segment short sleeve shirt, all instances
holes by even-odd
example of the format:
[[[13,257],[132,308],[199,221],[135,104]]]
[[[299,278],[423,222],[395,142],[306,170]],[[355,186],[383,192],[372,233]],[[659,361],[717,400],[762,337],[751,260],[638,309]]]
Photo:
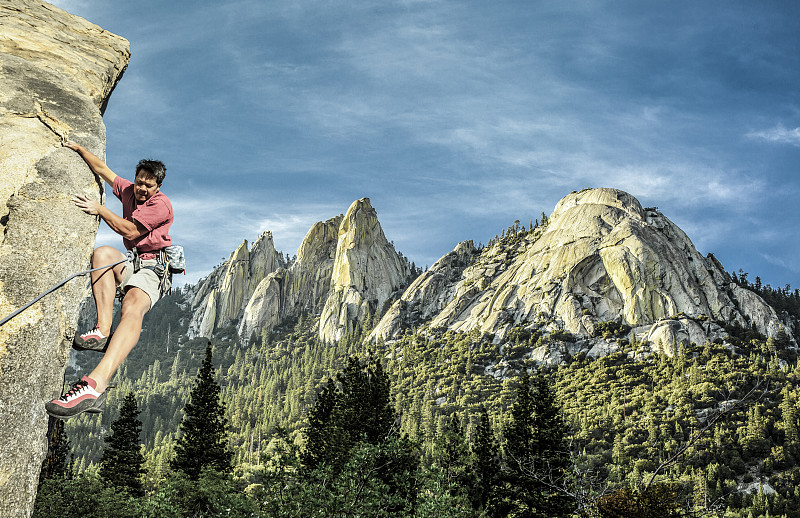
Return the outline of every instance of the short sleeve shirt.
[[[142,203],[137,203],[134,193],[134,183],[118,176],[113,181],[113,194],[122,202],[124,219],[130,221],[137,221],[149,231],[133,240],[123,239],[124,246],[129,249],[135,246],[139,252],[150,252],[159,250],[172,244],[168,231],[174,219],[172,206],[170,201],[166,195],[159,191],[146,201]]]

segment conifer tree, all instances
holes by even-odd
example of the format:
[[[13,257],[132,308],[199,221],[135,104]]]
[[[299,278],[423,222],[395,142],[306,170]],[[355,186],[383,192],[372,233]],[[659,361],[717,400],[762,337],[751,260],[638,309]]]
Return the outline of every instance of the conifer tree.
[[[315,402],[308,414],[308,425],[304,430],[306,437],[306,446],[301,455],[303,465],[312,469],[324,462],[329,462],[333,459],[344,455],[344,441],[340,436],[342,432],[332,421],[332,414],[340,398],[340,394],[333,379],[328,377],[327,383],[318,394]]]
[[[220,472],[230,471],[232,454],[227,447],[227,422],[224,405],[220,399],[220,387],[215,378],[215,372],[212,366],[212,347],[209,341],[206,351],[206,355],[198,374],[188,402],[184,409],[184,416],[180,425],[181,435],[175,446],[175,456],[171,463],[171,468],[183,471],[193,480],[198,480],[203,467],[209,467]]]
[[[499,449],[486,407],[484,405],[481,409],[480,419],[475,434],[475,440],[472,446],[473,460],[473,473],[475,485],[470,495],[473,505],[476,510],[486,509],[488,503],[495,493],[499,480],[500,471],[499,454]]]
[[[107,445],[100,460],[100,476],[110,484],[118,488],[127,489],[133,496],[143,496],[143,490],[141,477],[144,471],[143,467],[145,460],[141,450],[140,436],[142,428],[142,423],[138,418],[139,412],[134,394],[129,392],[123,400],[119,416],[111,425],[112,434],[104,439]]]
[[[507,470],[505,474],[507,511],[509,515],[547,518],[569,515],[572,503],[565,493],[555,488],[565,485],[565,477],[570,458],[566,442],[567,427],[556,404],[555,395],[541,371],[532,381],[527,373],[521,377],[516,400],[512,408],[511,421],[504,430],[506,466]]]
[[[311,468],[317,467],[321,463],[337,468],[342,466],[347,459],[347,454],[356,443],[362,440],[375,446],[388,438],[396,419],[396,414],[391,404],[390,393],[390,382],[379,360],[375,359],[362,366],[357,358],[350,357],[344,371],[337,376],[338,387],[329,377],[327,385],[319,394],[315,403],[309,413],[309,424],[305,431],[307,441],[302,457],[304,465]]]
[[[409,441],[395,432],[398,418],[391,402],[389,379],[377,357],[362,365],[356,357],[350,357],[344,371],[337,376],[337,384],[330,379],[309,413],[309,424],[304,431],[307,439],[301,458],[303,469],[301,474],[307,482],[313,483],[321,476],[326,479],[333,475],[331,490],[338,491],[335,487],[381,487],[381,504],[390,513],[413,507],[416,490],[416,473],[418,460]]]
[[[467,491],[472,484],[473,475],[470,470],[471,460],[471,454],[465,439],[464,433],[455,416],[451,416],[445,423],[442,430],[435,438],[433,452],[433,465],[438,467],[443,474],[446,485],[455,487],[451,491],[452,495],[457,496],[458,491]]]

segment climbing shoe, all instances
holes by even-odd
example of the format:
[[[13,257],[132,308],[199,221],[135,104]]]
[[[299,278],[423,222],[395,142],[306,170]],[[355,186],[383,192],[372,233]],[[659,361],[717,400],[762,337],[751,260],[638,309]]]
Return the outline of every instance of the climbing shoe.
[[[99,393],[96,390],[96,381],[84,375],[81,380],[73,384],[67,392],[58,398],[51,401],[45,404],[45,408],[48,414],[59,419],[67,419],[84,412],[91,413],[101,413],[105,406],[106,396],[106,391]]]
[[[73,348],[77,350],[90,350],[100,352],[104,352],[107,350],[109,337],[104,336],[96,325],[93,330],[87,332],[81,335],[76,335],[73,342]]]

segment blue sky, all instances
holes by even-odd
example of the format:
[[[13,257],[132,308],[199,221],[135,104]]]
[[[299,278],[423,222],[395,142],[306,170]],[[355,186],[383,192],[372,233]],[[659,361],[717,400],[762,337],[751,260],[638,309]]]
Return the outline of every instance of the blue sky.
[[[106,111],[108,165],[117,173],[130,178],[139,157],[163,159],[169,171],[163,187],[177,210],[172,238],[186,247],[190,282],[205,276],[244,239],[251,242],[263,231],[272,230],[277,249],[293,255],[310,225],[343,212],[357,198],[370,197],[388,239],[418,266],[430,265],[464,239],[485,243],[517,219],[525,223],[552,211],[559,198],[584,187],[615,187],[634,194],[644,206],[656,206],[687,233],[701,253],[714,253],[728,271],[742,269],[772,285],[800,287],[800,236],[798,210],[800,147],[800,4],[795,2],[667,1],[661,2],[415,1],[177,1],[61,0],[55,4],[131,41],[132,60]],[[122,246],[105,227],[98,240]]]

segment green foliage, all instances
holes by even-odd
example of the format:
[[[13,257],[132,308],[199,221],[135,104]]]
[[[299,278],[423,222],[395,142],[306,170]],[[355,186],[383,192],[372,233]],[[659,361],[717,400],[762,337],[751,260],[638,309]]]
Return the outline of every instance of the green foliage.
[[[220,400],[220,388],[215,379],[212,364],[212,348],[209,342],[202,366],[198,373],[191,395],[191,400],[186,406],[180,428],[182,433],[175,445],[175,457],[171,463],[172,469],[184,471],[192,480],[197,480],[202,470],[208,467],[224,473],[231,469],[231,453],[227,448],[227,422],[224,405]]]
[[[560,341],[573,342],[577,340],[572,334],[565,330],[561,329],[555,329],[548,335],[548,339],[552,341]]]
[[[667,518],[685,516],[678,502],[679,492],[675,484],[656,484],[641,490],[636,490],[626,486],[618,489],[610,494],[600,497],[591,511],[587,512],[584,516],[594,518]]]
[[[108,483],[118,488],[127,490],[132,496],[143,496],[142,480],[144,457],[140,450],[140,444],[141,423],[137,418],[139,412],[134,394],[128,393],[123,402],[118,419],[111,424],[112,434],[104,439],[107,445],[101,458],[99,474]]]
[[[566,493],[566,476],[570,461],[567,439],[568,429],[561,415],[553,392],[547,380],[539,371],[532,381],[527,372],[521,376],[517,390],[517,396],[511,411],[511,420],[503,430],[505,467],[503,479],[502,498],[494,514],[501,509],[506,516],[544,517],[563,516],[569,514],[573,505]]]
[[[137,500],[124,491],[118,492],[113,487],[108,487],[96,476],[90,473],[86,473],[74,478],[67,478],[60,475],[45,480],[39,488],[32,516],[36,518],[45,518],[75,516],[91,518],[106,518],[110,516],[125,518],[134,518],[140,516]]]
[[[474,441],[471,446],[473,458],[472,468],[473,482],[470,493],[472,505],[476,510],[488,509],[490,502],[494,500],[501,480],[500,450],[491,423],[489,415],[485,407],[482,407],[480,415],[480,419],[476,428]]]
[[[336,494],[330,495],[330,500],[317,504],[334,514],[340,512],[373,515],[412,507],[417,492],[413,482],[418,463],[410,442],[403,437],[397,437],[394,428],[397,420],[395,412],[391,405],[389,380],[377,358],[362,364],[352,356],[342,373],[337,376],[338,388],[331,379],[321,393],[309,413],[309,426],[305,429],[306,445],[302,455],[303,467],[301,474],[303,487],[320,485],[322,481],[330,481]],[[364,505],[364,497],[355,498],[364,492],[383,496],[374,503],[378,507],[357,511],[352,507]]]
[[[594,331],[596,336],[601,336],[605,339],[616,337],[623,336],[629,332],[631,327],[621,322],[613,321],[595,323]]]
[[[575,508],[589,507],[607,488],[640,491],[659,466],[677,452],[729,403],[740,399],[759,381],[770,388],[721,418],[676,459],[659,470],[655,483],[670,482],[688,488],[677,496],[681,506],[699,513],[710,504],[730,509],[729,516],[746,516],[749,510],[766,502],[771,516],[800,517],[798,411],[800,370],[781,333],[766,339],[749,329],[733,326],[729,343],[679,347],[674,355],[652,354],[641,343],[637,361],[622,353],[595,360],[581,353],[547,373],[571,434],[572,476],[564,481],[576,490]],[[495,447],[510,423],[517,390],[516,375],[535,366],[529,355],[534,345],[550,346],[553,336],[541,336],[539,329],[524,322],[508,331],[504,341],[477,332],[455,333],[421,327],[409,330],[392,342],[372,345],[390,384],[388,402],[396,417],[395,440],[405,433],[415,466],[404,481],[411,489],[392,493],[392,513],[441,511],[451,505],[453,516],[489,514],[503,498],[503,482],[489,475],[508,468]],[[239,340],[231,326],[212,337],[220,391],[230,424],[229,442],[235,472],[222,487],[256,505],[255,516],[302,516],[317,496],[338,510],[332,488],[361,487],[375,494],[398,481],[383,477],[368,481],[356,469],[370,469],[360,452],[371,447],[377,452],[388,445],[354,441],[340,467],[302,480],[300,471],[315,471],[300,466],[301,428],[310,421],[321,390],[342,391],[337,376],[347,368],[350,356],[366,354],[357,334],[332,345],[318,342],[315,317],[305,316],[274,329]],[[66,422],[78,473],[91,473],[102,454],[104,440],[124,394],[133,390],[139,394],[147,473],[144,481],[148,505],[179,505],[163,488],[178,487],[169,468],[184,407],[190,399],[191,381],[203,361],[207,339],[175,340],[178,323],[175,319],[148,330],[148,337],[136,347],[151,356],[124,363],[115,381],[119,389],[109,394],[108,409],[102,416],[82,416]],[[760,479],[778,491],[775,495],[744,495],[738,489]],[[464,459],[456,430],[470,450]],[[385,503],[372,503],[364,509],[380,509]],[[493,468],[481,468],[481,457]],[[182,313],[176,302],[174,317]],[[166,339],[171,324],[173,339]]]
[[[333,467],[336,472],[346,460],[352,447],[361,441],[375,445],[384,441],[391,433],[396,420],[396,415],[391,405],[390,394],[390,383],[379,360],[374,359],[362,365],[356,357],[350,357],[344,371],[337,376],[337,384],[331,378],[319,394],[315,403],[309,412],[309,426],[305,429],[306,445],[303,455],[303,462],[305,466],[313,469],[322,464]]]
[[[182,471],[175,472],[150,496],[138,502],[138,517],[159,518],[166,516],[177,517],[248,517],[257,516],[257,504],[244,493],[244,488],[232,478],[230,474],[219,472],[205,465],[195,481]]]

